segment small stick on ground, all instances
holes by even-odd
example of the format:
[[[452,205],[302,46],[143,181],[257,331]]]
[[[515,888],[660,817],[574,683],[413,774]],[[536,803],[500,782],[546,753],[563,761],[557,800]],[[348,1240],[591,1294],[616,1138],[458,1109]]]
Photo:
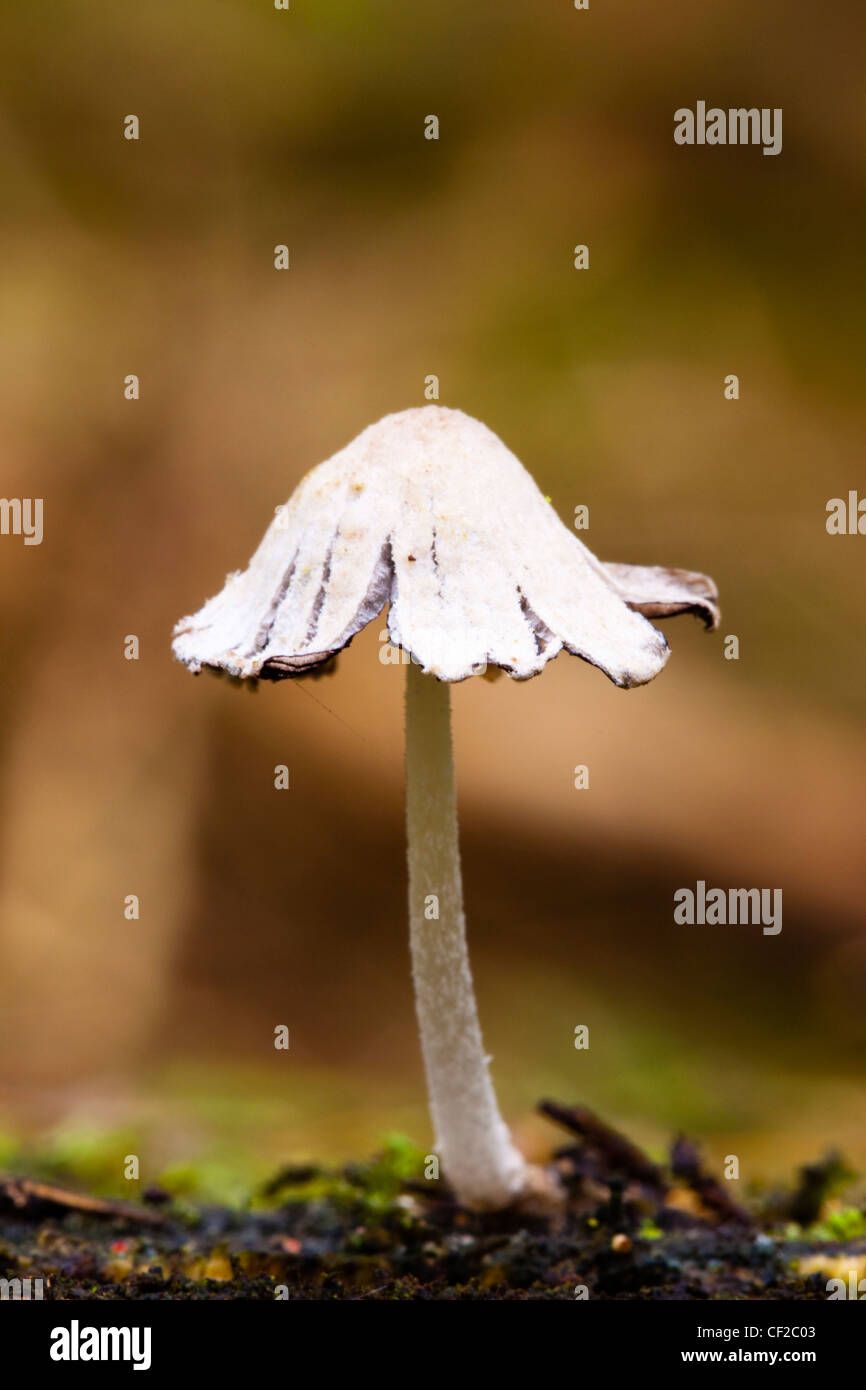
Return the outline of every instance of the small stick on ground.
[[[580,1106],[565,1106],[553,1101],[545,1100],[537,1107],[539,1112],[582,1139],[587,1146],[601,1156],[612,1170],[633,1179],[660,1194],[666,1193],[667,1185],[661,1169],[640,1149],[624,1136],[603,1122],[588,1108]]]
[[[11,1207],[17,1214],[38,1220],[48,1213],[59,1214],[70,1211],[82,1212],[88,1215],[119,1219],[147,1225],[164,1225],[168,1218],[152,1210],[141,1209],[125,1203],[100,1199],[64,1189],[51,1184],[20,1178],[0,1178],[0,1207]]]
[[[726,1188],[714,1178],[702,1172],[699,1154],[695,1145],[684,1136],[679,1135],[671,1148],[671,1168],[675,1177],[684,1182],[692,1189],[706,1208],[722,1222],[731,1222],[749,1227],[754,1224],[752,1216],[732,1198]]]

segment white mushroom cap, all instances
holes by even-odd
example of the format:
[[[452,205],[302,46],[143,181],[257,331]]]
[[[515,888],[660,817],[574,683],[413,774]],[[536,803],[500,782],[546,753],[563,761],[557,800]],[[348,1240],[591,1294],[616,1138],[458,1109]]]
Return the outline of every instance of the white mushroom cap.
[[[459,411],[431,405],[386,416],[304,477],[285,508],[280,508],[246,570],[229,576],[222,591],[175,627],[173,651],[192,671],[214,666],[239,677],[300,675],[324,664],[389,603],[388,635],[430,673],[445,681],[460,681],[491,663],[520,679],[537,675],[563,648],[599,667],[620,687],[646,683],[662,669],[670,652],[665,639],[644,617],[694,611],[711,627],[718,622],[716,586],[707,577],[687,571],[601,563],[563,523],[519,461],[486,426]]]

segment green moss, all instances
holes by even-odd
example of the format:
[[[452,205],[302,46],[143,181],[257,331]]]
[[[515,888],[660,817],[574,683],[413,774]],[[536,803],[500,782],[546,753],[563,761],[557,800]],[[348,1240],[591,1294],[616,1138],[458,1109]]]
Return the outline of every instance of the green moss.
[[[651,1219],[646,1219],[642,1224],[638,1232],[639,1239],[648,1240],[658,1240],[662,1238],[663,1233],[659,1226]]]
[[[403,1135],[391,1134],[384,1137],[379,1152],[369,1161],[352,1163],[341,1169],[331,1170],[315,1169],[295,1181],[290,1170],[285,1182],[272,1183],[253,1198],[253,1206],[321,1203],[331,1205],[340,1212],[353,1211],[359,1221],[367,1223],[386,1216],[400,1216],[400,1208],[395,1204],[406,1180],[420,1177],[423,1172],[424,1155]]]
[[[818,1240],[847,1241],[866,1236],[866,1214],[857,1207],[850,1206],[833,1211],[820,1221],[812,1225],[808,1231],[808,1238]]]

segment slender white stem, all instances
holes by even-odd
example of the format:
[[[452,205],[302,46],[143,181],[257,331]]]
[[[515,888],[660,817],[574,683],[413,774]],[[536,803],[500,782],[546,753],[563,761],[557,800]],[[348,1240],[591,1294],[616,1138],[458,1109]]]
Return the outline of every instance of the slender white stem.
[[[466,945],[451,734],[449,687],[411,663],[407,668],[406,705],[407,817],[411,954],[417,1012],[437,1151],[445,1175],[463,1205],[495,1209],[507,1205],[525,1187],[528,1166],[513,1144],[499,1111],[483,1047]]]

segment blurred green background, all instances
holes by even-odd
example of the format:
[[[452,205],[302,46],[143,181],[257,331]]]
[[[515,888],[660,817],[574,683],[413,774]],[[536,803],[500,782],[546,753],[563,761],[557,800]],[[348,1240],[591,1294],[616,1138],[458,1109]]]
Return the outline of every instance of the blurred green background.
[[[777,0],[670,6],[640,0],[530,6],[510,0],[422,5],[294,0],[287,14],[265,0],[153,0],[142,6],[31,1],[2,7],[0,54],[0,393],[4,496],[45,498],[44,544],[0,537],[2,695],[0,962],[0,1131],[20,1141],[121,1165],[93,1136],[109,1131],[144,1155],[144,1177],[203,1164],[221,1192],[292,1157],[364,1154],[389,1130],[430,1143],[409,976],[403,849],[401,668],[381,664],[377,621],[341,657],[334,677],[246,691],[188,674],[169,657],[171,627],[246,563],[273,511],[306,472],[383,414],[423,403],[425,376],[438,375],[442,402],[484,419],[524,461],[565,521],[589,505],[588,545],[603,559],[681,565],[712,573],[723,595],[721,632],[709,638],[688,618],[664,624],[674,657],[653,686],[625,693],[567,656],[530,683],[467,681],[453,696],[470,940],[485,1035],[503,1105],[522,1143],[541,1154],[554,1136],[532,1109],[543,1094],[590,1104],[656,1151],[679,1126],[697,1135],[712,1159],[737,1152],[744,1177],[779,1175],[834,1143],[866,1165],[862,538],[826,535],[826,500],[866,486],[863,467],[864,24],[862,4]],[[675,927],[671,895],[699,878],[719,887],[782,887],[785,929]],[[784,108],[784,149],[676,147],[672,112],[696,103]],[[274,764],[291,766],[292,791],[274,791]],[[590,766],[590,791],[572,789],[575,764]],[[289,244],[291,270],[273,269],[275,244]],[[590,270],[573,269],[574,244],[589,244]],[[126,374],[140,375],[141,400],[124,400]],[[279,1023],[292,1029],[289,1053],[272,1048]],[[140,661],[123,660],[125,635],[140,637]],[[724,660],[724,635],[740,637],[740,661]],[[141,119],[140,141],[122,138],[128,113]],[[724,400],[726,374],[740,376],[740,400]],[[590,1026],[590,1050],[572,1047],[578,1023]],[[139,894],[140,920],[124,919],[123,900]],[[429,113],[440,117],[439,142],[423,139]]]

